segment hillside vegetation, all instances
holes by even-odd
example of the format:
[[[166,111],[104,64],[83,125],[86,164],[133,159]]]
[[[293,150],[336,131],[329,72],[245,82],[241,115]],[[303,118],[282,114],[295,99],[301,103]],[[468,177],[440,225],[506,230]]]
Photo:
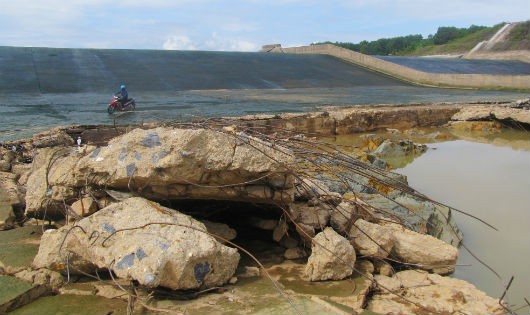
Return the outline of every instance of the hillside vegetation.
[[[473,25],[467,28],[445,27],[439,27],[436,33],[425,38],[421,35],[412,35],[390,38],[385,38],[374,41],[362,41],[358,43],[338,42],[324,42],[329,43],[368,55],[401,55],[403,56],[449,54],[463,54],[469,51],[480,42],[490,39],[499,29],[503,27],[506,23],[501,23],[490,27]],[[530,49],[530,21],[526,21],[515,26],[504,43],[494,48],[497,50]]]

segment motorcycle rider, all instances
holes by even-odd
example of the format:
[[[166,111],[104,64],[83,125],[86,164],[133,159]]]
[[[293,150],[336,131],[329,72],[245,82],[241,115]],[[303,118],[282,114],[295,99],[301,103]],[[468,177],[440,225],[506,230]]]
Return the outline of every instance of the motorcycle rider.
[[[120,86],[120,90],[116,93],[115,92],[115,96],[117,96],[121,106],[121,110],[123,108],[128,101],[129,100],[128,95],[128,94],[125,83]]]

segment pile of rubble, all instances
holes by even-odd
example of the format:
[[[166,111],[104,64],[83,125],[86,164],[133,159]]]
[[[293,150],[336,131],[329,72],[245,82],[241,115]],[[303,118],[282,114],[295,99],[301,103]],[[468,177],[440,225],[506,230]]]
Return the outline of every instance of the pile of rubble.
[[[136,129],[110,140],[107,145],[98,147],[88,144],[75,145],[72,138],[58,130],[36,136],[32,144],[2,148],[2,189],[6,191],[11,213],[3,223],[7,229],[32,217],[62,222],[62,227],[45,231],[31,268],[9,273],[36,282],[40,271],[49,270],[46,282],[57,290],[61,285],[57,275],[92,275],[105,271],[118,278],[132,281],[145,288],[163,287],[173,290],[201,290],[221,286],[233,280],[242,252],[232,241],[237,235],[228,222],[218,223],[197,220],[177,209],[166,207],[176,200],[197,200],[234,201],[275,207],[279,212],[277,220],[256,219],[248,224],[254,228],[270,231],[272,239],[285,247],[285,259],[307,260],[303,276],[309,281],[337,280],[362,275],[370,283],[356,309],[367,306],[376,311],[399,308],[380,303],[399,300],[400,312],[412,312],[416,309],[446,311],[438,308],[437,286],[451,282],[439,276],[453,272],[458,255],[457,245],[461,236],[452,226],[454,246],[428,234],[440,236],[440,230],[425,227],[430,223],[420,217],[417,224],[402,223],[397,217],[362,200],[366,193],[353,187],[369,187],[373,195],[400,198],[407,194],[418,197],[399,177],[373,165],[340,154],[342,161],[365,171],[345,177],[322,166],[320,180],[303,164],[307,162],[307,142],[296,143],[294,138],[269,137],[235,126],[220,128],[172,128]],[[412,286],[397,284],[404,272],[394,273],[394,268],[417,269],[431,288],[432,303],[400,292]],[[493,306],[489,298],[470,290],[460,292],[465,298],[453,300],[452,309],[473,312],[477,308],[467,308],[468,301],[479,298],[488,312],[497,313],[500,305]],[[380,154],[399,146],[416,152],[417,148],[409,143],[385,142],[380,145]],[[350,189],[340,192],[332,188],[332,174],[345,182],[351,181]],[[338,158],[316,150],[312,164]],[[368,300],[368,292],[375,290],[376,295]],[[387,187],[385,192],[377,191],[382,186]],[[359,185],[358,177],[366,177]]]

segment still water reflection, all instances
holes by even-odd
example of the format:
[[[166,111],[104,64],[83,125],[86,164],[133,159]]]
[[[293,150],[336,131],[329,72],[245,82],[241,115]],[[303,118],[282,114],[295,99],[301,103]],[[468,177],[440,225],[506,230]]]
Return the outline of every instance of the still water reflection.
[[[501,280],[480,264],[465,250],[461,249],[458,264],[471,265],[458,267],[454,276],[469,281],[491,296],[500,298],[509,279],[513,275],[515,279],[508,293],[509,303],[524,306],[524,298],[530,299],[530,270],[528,266],[530,259],[530,134],[521,132],[516,135],[518,145],[516,150],[505,140],[500,147],[498,141],[486,141],[482,137],[479,144],[471,139],[429,144],[430,150],[405,167],[396,171],[408,176],[409,184],[432,198],[468,212],[485,220],[498,228],[497,232],[466,216],[455,214],[455,218],[464,235],[464,242],[474,253],[500,274]]]

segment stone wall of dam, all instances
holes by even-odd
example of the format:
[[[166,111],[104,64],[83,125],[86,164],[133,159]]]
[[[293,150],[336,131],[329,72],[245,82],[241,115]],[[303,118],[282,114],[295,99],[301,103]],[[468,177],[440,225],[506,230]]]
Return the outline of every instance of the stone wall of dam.
[[[465,74],[443,73],[430,73],[417,70],[343,48],[330,44],[316,45],[287,48],[275,47],[270,52],[280,53],[301,54],[320,54],[329,55],[352,63],[411,83],[429,86],[467,88],[493,89],[520,90],[530,91],[530,75],[505,75],[483,74]]]

